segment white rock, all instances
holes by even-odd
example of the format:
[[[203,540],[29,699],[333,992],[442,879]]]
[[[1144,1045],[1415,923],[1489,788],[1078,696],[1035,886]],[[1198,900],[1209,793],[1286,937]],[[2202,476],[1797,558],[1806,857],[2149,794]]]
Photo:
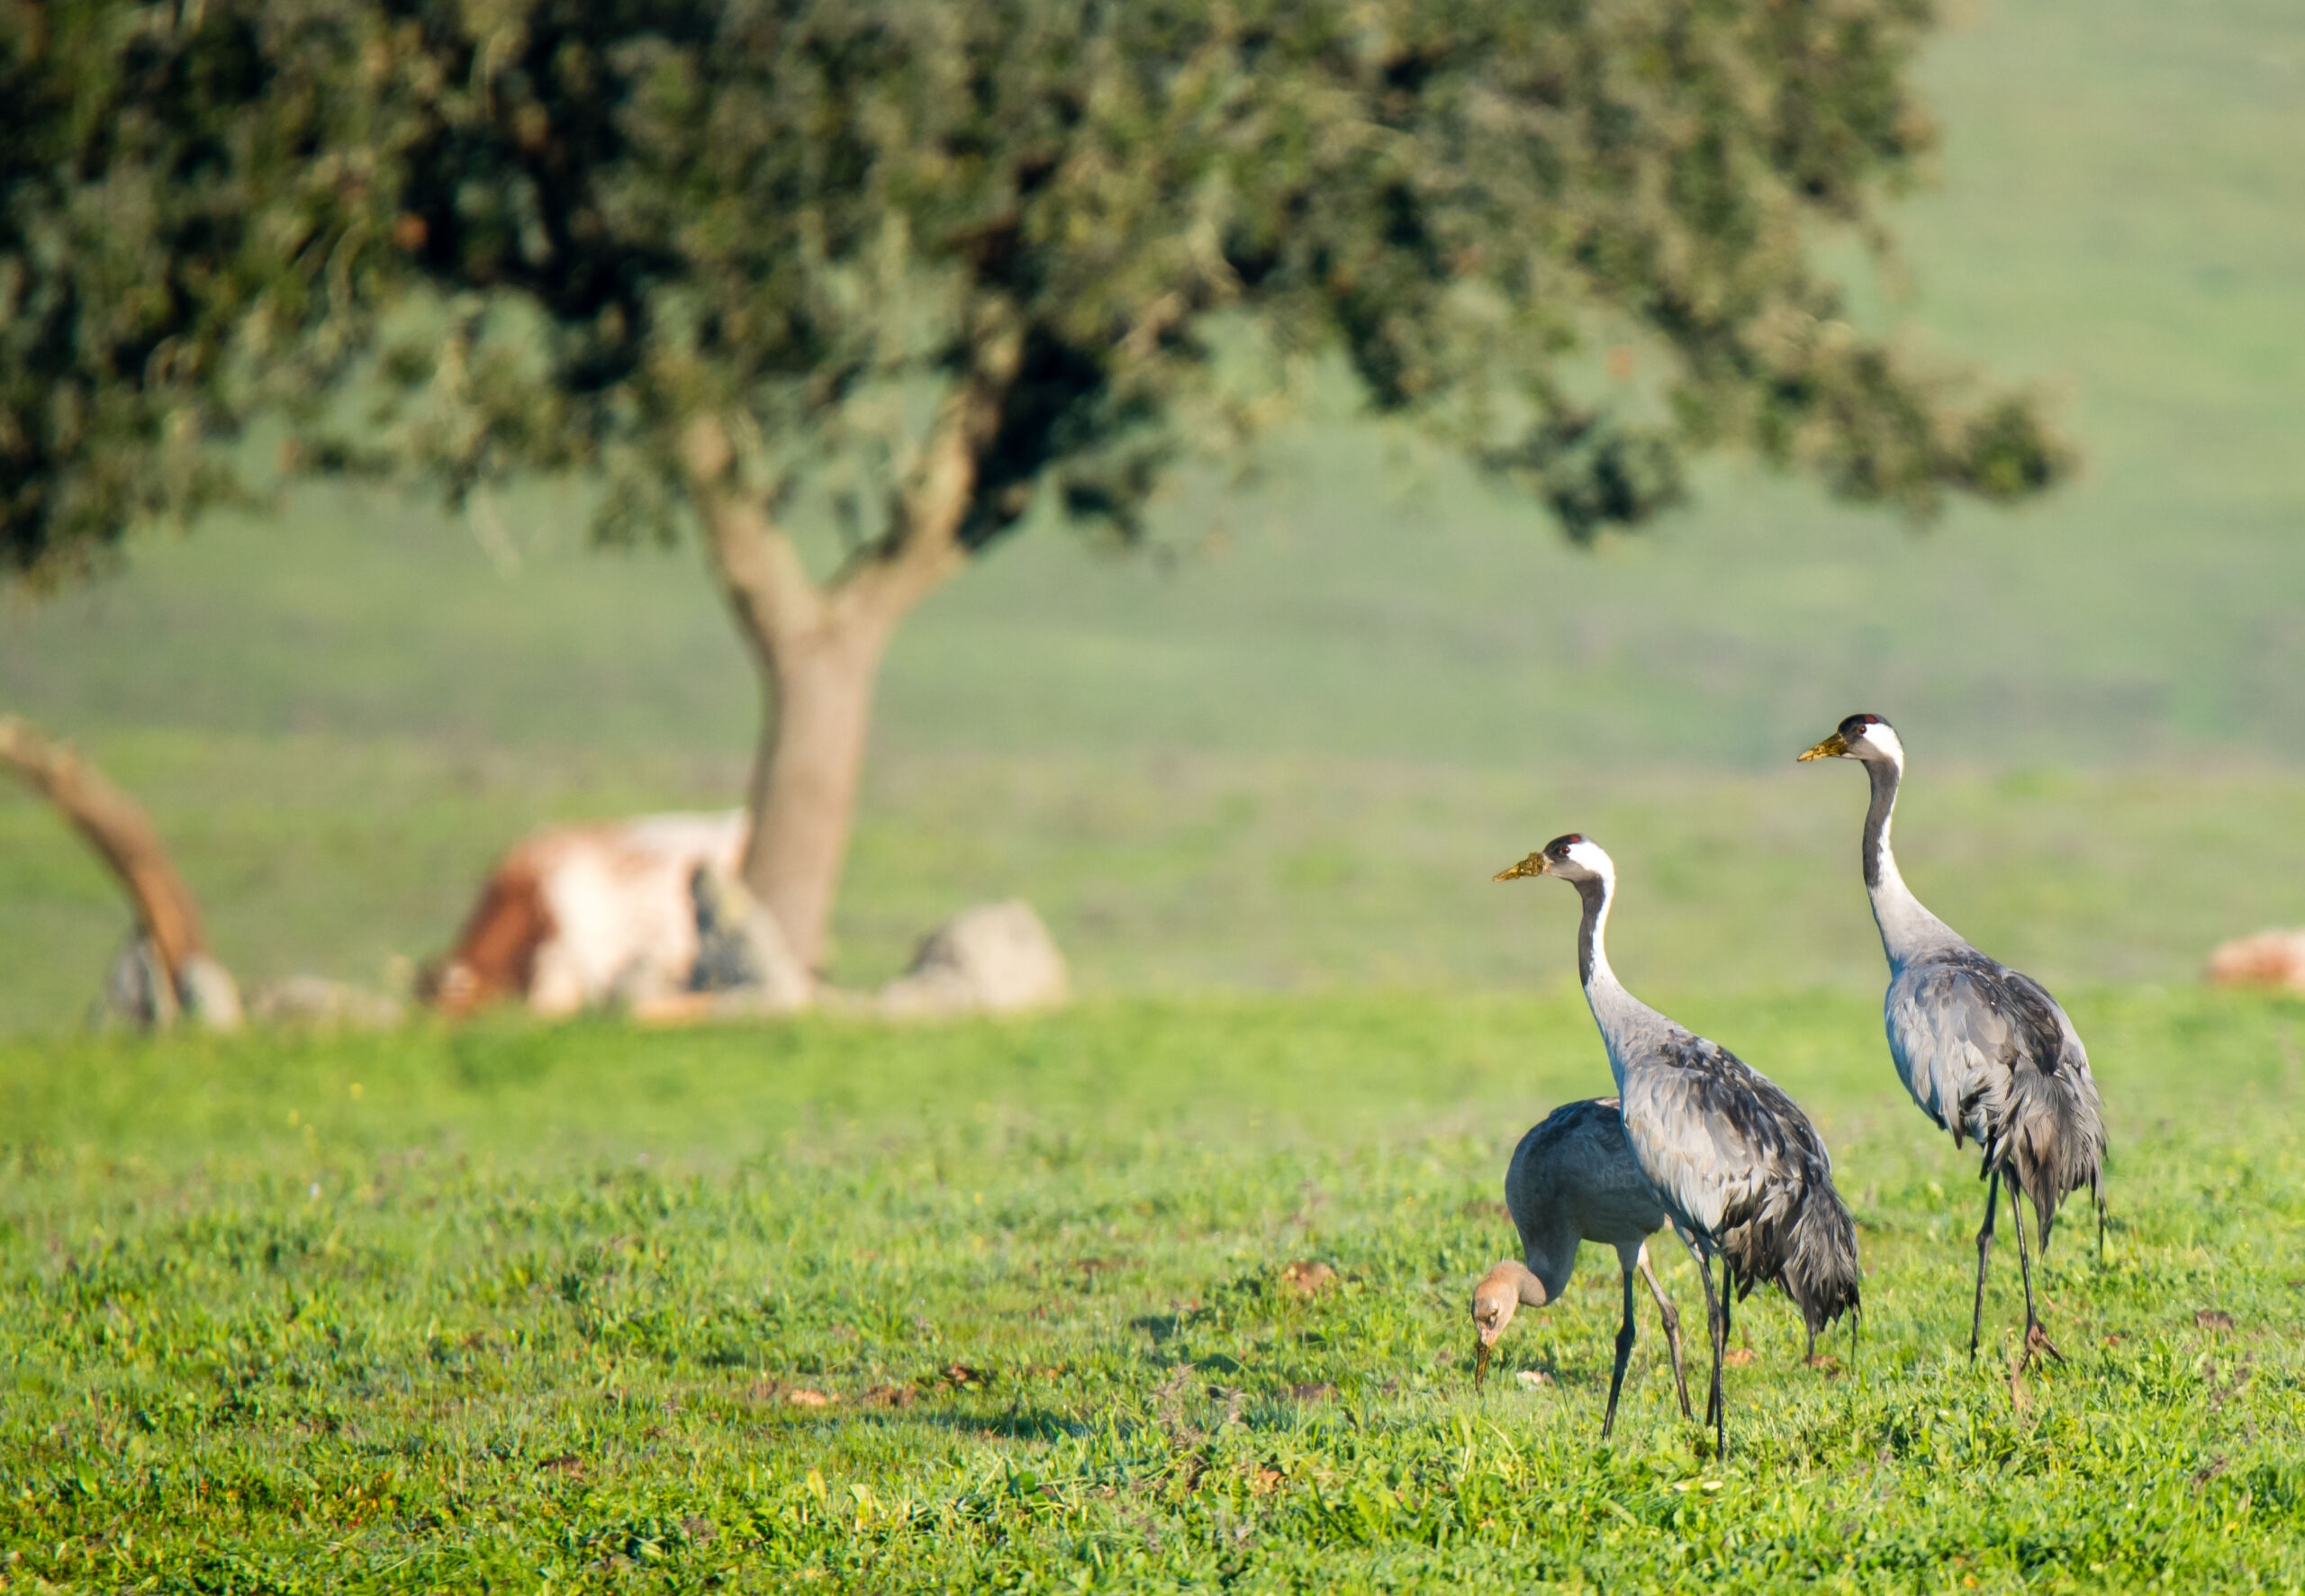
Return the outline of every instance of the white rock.
[[[924,940],[908,972],[881,990],[876,1006],[889,1015],[948,1014],[977,1012],[1007,1013],[1062,1004],[1070,994],[1064,961],[1039,916],[1023,901],[1010,900],[972,907],[953,917]]]
[[[222,964],[206,954],[196,954],[187,959],[178,974],[177,993],[185,1013],[196,1023],[210,1030],[229,1031],[240,1029],[243,1023],[242,1006],[236,982]]]

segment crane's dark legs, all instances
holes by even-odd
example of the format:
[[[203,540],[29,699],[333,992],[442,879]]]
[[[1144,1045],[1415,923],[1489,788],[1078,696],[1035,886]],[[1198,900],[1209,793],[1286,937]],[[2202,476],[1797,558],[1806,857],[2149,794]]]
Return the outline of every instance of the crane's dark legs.
[[[2029,1250],[2022,1209],[2019,1203],[2017,1187],[2012,1180],[2010,1199],[2016,1232],[2026,1303],[2025,1342],[2020,1369],[2029,1363],[2037,1351],[2045,1351],[2059,1364],[2065,1362],[2063,1356],[2049,1339],[2038,1317],[2030,1273]]]
[[[2092,1186],[2097,1217],[2097,1245],[2098,1261],[2101,1267],[2104,1260],[2104,1243],[2106,1222],[2106,1209],[2101,1180],[2093,1177]]]
[[[2001,1181],[2000,1170],[1996,1168],[1990,1174],[1987,1206],[1983,1224],[1977,1237],[1978,1259],[1971,1341],[1969,1354],[1974,1363],[1980,1339],[1982,1310],[1988,1258],[1993,1241]]]
[[[1716,1459],[1725,1458],[1725,1417],[1722,1411],[1722,1357],[1726,1347],[1723,1318],[1712,1279],[1709,1264],[1692,1236],[1685,1233],[1681,1237],[1697,1264],[1706,1299],[1707,1327],[1713,1352],[1710,1392],[1705,1420],[1716,1428]]]
[[[1680,1408],[1685,1420],[1693,1417],[1685,1380],[1682,1346],[1677,1312],[1662,1289],[1644,1245],[1637,1257],[1640,1272],[1658,1306],[1670,1356],[1674,1378]]]
[[[1720,1367],[1725,1349],[1726,1333],[1721,1322],[1708,1263],[1701,1260],[1700,1266],[1707,1300],[1708,1336],[1714,1364],[1704,1421],[1710,1425],[1718,1420],[1722,1391]]]
[[[1713,1357],[1708,1413],[1716,1429],[1716,1461],[1725,1461],[1725,1402],[1722,1392],[1722,1369],[1728,1333],[1728,1314],[1725,1292],[1717,1310],[1710,1269],[1700,1259],[1701,1271],[1704,1283],[1713,1332]]]
[[[1633,1269],[1624,1267],[1622,1270],[1623,1297],[1623,1319],[1615,1341],[1615,1360],[1602,1435],[1604,1440],[1608,1439],[1612,1432],[1620,1393],[1636,1337]]]

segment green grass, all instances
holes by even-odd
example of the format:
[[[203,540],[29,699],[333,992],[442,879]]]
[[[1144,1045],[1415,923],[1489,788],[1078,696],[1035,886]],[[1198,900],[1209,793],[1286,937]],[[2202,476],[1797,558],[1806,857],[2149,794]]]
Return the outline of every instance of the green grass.
[[[1675,1414],[1650,1319],[1613,1446],[1596,1445],[1615,1294],[1595,1258],[1559,1304],[1515,1324],[1487,1392],[1469,1389],[1469,1285],[1511,1242],[1496,1198],[1512,1138],[1549,1105],[1606,1082],[1591,1025],[1572,997],[1117,1000],[1032,1022],[900,1029],[838,1023],[666,1034],[597,1025],[226,1041],[14,1041],[0,1051],[1,1577],[10,1589],[1113,1589],[1695,1588],[2297,1590],[2305,1579],[2305,1348],[2299,1344],[2305,1004],[2110,993],[2075,1001],[2109,1107],[2112,1228],[2102,1265],[2082,1223],[2062,1230],[2042,1279],[2068,1366],[2009,1383],[2016,1282],[2004,1256],[1976,1368],[1962,1354],[1977,1196],[1971,1168],[1902,1098],[1867,1000],[1691,996],[1672,1006],[1774,1074],[1815,1112],[1862,1228],[1867,1316],[1856,1370],[1803,1369],[1794,1315],[1773,1295],[1740,1312],[1726,1465]],[[1331,1262],[1342,1285],[1300,1301],[1279,1277],[1299,1258]],[[1693,1272],[1668,1260],[1667,1285],[1695,1317]]]

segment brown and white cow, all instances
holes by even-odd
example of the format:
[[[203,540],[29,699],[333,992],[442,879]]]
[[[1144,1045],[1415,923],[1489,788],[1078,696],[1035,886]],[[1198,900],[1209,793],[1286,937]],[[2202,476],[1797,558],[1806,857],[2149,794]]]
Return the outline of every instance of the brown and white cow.
[[[746,839],[742,811],[719,814],[669,814],[541,830],[517,843],[496,863],[453,951],[426,973],[420,994],[442,1012],[460,1015],[497,1001],[520,1000],[540,1014],[562,1015],[617,1002],[642,1007],[688,989],[701,942],[691,882],[700,866],[733,877]]]

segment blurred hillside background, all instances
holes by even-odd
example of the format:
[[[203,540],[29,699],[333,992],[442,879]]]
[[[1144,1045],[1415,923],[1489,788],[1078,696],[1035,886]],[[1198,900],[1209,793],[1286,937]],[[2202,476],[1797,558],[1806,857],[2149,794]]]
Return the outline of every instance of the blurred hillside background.
[[[1924,326],[1932,347],[2049,388],[2087,458],[2082,480],[2014,513],[1957,506],[1925,534],[1730,459],[1707,464],[1691,504],[1650,532],[1580,555],[1538,513],[1401,433],[1335,413],[1306,412],[1261,449],[1250,475],[1202,478],[1165,502],[1152,555],[1110,555],[1051,525],[1027,530],[929,601],[893,645],[836,932],[836,978],[885,978],[921,931],[965,901],[1021,895],[1047,916],[1082,988],[1562,986],[1574,978],[1567,906],[1488,884],[1490,871],[1571,826],[1605,839],[1629,877],[1616,951],[1629,979],[1663,992],[1873,986],[1879,960],[1854,868],[1862,780],[1791,761],[1851,709],[1894,718],[1916,762],[1898,830],[1908,876],[1973,938],[2052,983],[2191,981],[2214,941],[2305,913],[2305,37],[2279,0],[1999,0],[1956,11],[1920,75],[1946,134],[1938,184],[1891,212],[1907,282],[1869,285],[1873,324]],[[0,600],[0,699],[84,746],[149,807],[244,981],[308,970],[375,983],[448,943],[491,858],[543,820],[737,803],[755,729],[755,684],[694,549],[591,552],[573,496],[501,497],[468,520],[340,491],[309,490],[285,515],[143,542],[124,575],[43,603]],[[128,923],[115,884],[41,803],[0,788],[0,1031],[73,1023]]]

